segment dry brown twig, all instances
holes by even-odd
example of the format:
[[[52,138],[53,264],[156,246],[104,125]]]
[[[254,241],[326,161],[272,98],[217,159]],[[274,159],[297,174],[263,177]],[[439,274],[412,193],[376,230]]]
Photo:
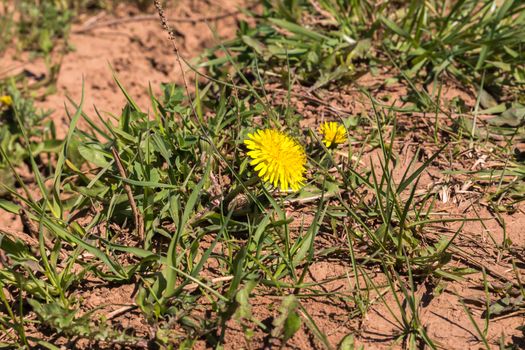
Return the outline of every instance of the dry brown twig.
[[[134,218],[135,224],[138,234],[138,235],[142,242],[144,239],[144,222],[143,218],[141,214],[138,210],[131,188],[126,182],[122,182],[127,195],[132,211]],[[127,178],[126,172],[123,166],[118,152],[115,147],[111,147],[114,158],[116,164],[121,177],[126,180]]]
[[[157,15],[137,15],[137,16],[108,20],[103,22],[89,21],[81,28],[72,31],[74,34],[80,34],[88,32],[92,30],[115,25],[134,22],[140,22],[157,20]],[[240,9],[213,16],[205,16],[193,18],[189,17],[178,17],[169,19],[170,22],[187,23],[212,22],[240,14],[246,10],[250,10],[257,6],[260,3],[256,2],[245,7],[245,10]]]
[[[19,240],[25,244],[27,246],[34,248],[38,248],[39,244],[39,243],[38,239],[31,236],[23,232],[14,230],[7,228],[0,228],[0,234],[5,235],[14,240]]]
[[[39,241],[38,237],[39,233],[36,230],[36,237],[34,232],[28,233],[7,228],[0,228],[0,234],[8,236],[11,239],[15,241],[20,241],[28,247],[33,250],[39,249]],[[44,246],[50,251],[54,250],[53,244],[49,240],[44,238]],[[59,253],[61,260],[67,260],[67,254],[61,250]],[[2,263],[1,259],[4,259],[4,264],[6,257],[1,255],[4,252],[0,251],[0,266],[1,268]]]
[[[492,267],[482,263],[478,261],[466,253],[457,248],[449,247],[449,250],[457,260],[462,260],[466,263],[479,269],[480,271],[484,269],[488,275],[492,276],[492,277],[504,282],[508,283],[517,288],[521,288],[520,283],[516,282],[496,271]]]
[[[107,321],[108,320],[111,320],[120,316],[124,315],[124,314],[137,308],[138,308],[138,306],[134,304],[130,305],[127,305],[108,313],[106,316]]]
[[[154,4],[160,18],[162,28],[169,34],[169,39],[171,43],[176,56],[177,62],[181,71],[182,76],[185,89],[188,98],[192,109],[193,114],[197,117],[198,121],[198,115],[195,109],[191,95],[189,91],[188,85],[184,68],[181,61],[182,61],[178,47],[176,43],[175,36],[173,33],[173,31],[169,25],[168,20],[164,12],[163,6],[159,0],[154,0]]]

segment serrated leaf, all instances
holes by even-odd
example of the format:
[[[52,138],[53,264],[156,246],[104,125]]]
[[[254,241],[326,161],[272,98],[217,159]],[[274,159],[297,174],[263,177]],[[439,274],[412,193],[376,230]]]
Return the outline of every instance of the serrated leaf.
[[[251,306],[249,300],[250,294],[257,284],[257,281],[252,280],[247,282],[243,288],[237,292],[235,299],[238,304],[238,307],[234,315],[234,318],[239,319],[243,318],[248,320],[251,316]]]
[[[480,95],[479,97],[481,106],[486,109],[492,108],[498,105],[498,104],[494,97],[488,93],[485,89],[481,89],[480,91]]]
[[[106,160],[106,156],[110,155],[95,146],[87,145],[79,145],[78,150],[79,153],[84,159],[93,164],[100,167],[105,167],[109,166],[109,161]]]
[[[525,302],[522,295],[514,298],[508,296],[500,299],[490,305],[489,310],[491,317],[501,315],[518,310],[523,307],[525,307]],[[482,316],[482,317],[486,317],[486,309]]]
[[[502,126],[517,127],[523,124],[525,120],[525,107],[517,106],[509,108],[505,111],[499,116],[492,118],[487,121],[490,125],[497,126]]]
[[[338,349],[339,350],[354,350],[356,349],[355,345],[355,339],[354,334],[347,334],[340,343]],[[364,346],[361,346],[357,348],[357,349],[361,350],[364,349]]]
[[[241,38],[244,43],[256,51],[259,55],[263,55],[265,48],[264,44],[263,44],[259,41],[249,36],[245,35],[244,34]]]
[[[284,298],[281,305],[279,309],[280,315],[274,320],[272,324],[274,328],[271,333],[273,337],[283,337],[283,342],[285,342],[291,338],[297,331],[301,325],[301,320],[299,316],[296,311],[298,306],[297,298],[293,295],[289,295]]]

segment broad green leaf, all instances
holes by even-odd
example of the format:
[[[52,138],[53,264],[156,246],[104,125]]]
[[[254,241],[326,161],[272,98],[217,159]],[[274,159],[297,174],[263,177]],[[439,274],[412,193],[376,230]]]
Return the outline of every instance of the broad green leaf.
[[[287,296],[283,299],[282,303],[279,309],[280,314],[272,323],[274,327],[271,333],[274,338],[282,337],[284,343],[288,340],[293,337],[293,336],[301,326],[301,319],[297,313],[298,303],[297,298],[292,294]]]
[[[101,149],[96,145],[82,144],[78,146],[78,151],[83,158],[87,161],[97,166],[102,167],[106,167],[111,163],[105,158],[107,157],[111,159],[110,155],[105,151]]]

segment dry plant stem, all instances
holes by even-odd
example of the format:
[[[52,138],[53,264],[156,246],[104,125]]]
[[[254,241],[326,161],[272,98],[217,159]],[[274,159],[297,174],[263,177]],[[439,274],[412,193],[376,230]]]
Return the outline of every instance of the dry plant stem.
[[[28,210],[23,207],[22,206],[19,212],[20,218],[22,222],[24,227],[28,230],[32,237],[38,239],[39,235],[39,228],[34,224],[36,223],[32,222],[27,211]]]
[[[465,261],[466,263],[476,267],[480,270],[484,268],[486,270],[487,274],[501,281],[512,284],[514,287],[519,288],[521,287],[520,284],[495,271],[491,268],[485,264],[480,263],[470,256],[460,250],[453,247],[449,247],[450,252],[455,255],[461,260]]]
[[[6,228],[0,228],[0,234],[6,235],[14,240],[18,240],[22,242],[27,246],[33,249],[38,249],[39,246],[38,233],[37,231],[36,239],[30,235],[23,232],[10,229]],[[54,248],[52,243],[45,239],[44,242],[45,247],[51,252]],[[64,260],[67,258],[67,254],[61,251],[59,253],[60,258]]]
[[[126,305],[107,314],[106,318],[109,320],[119,317],[130,311],[134,310],[139,307],[134,304]],[[223,276],[221,277],[214,278],[209,281],[210,284],[215,284],[232,280],[235,276]],[[187,285],[183,289],[186,291],[192,291],[199,288],[201,286],[196,283],[192,283]]]
[[[17,237],[26,243],[26,244],[31,245],[23,237],[27,237],[36,241],[36,248],[39,244],[38,242],[40,233],[39,227],[30,219],[30,215],[28,211],[20,200],[13,198],[13,202],[19,205],[20,209],[19,214],[20,218],[25,229],[27,230],[27,234],[21,231],[21,235]],[[44,235],[44,244],[49,251],[53,250],[53,245]]]
[[[175,37],[166,17],[160,0],[154,0],[155,6],[161,21],[161,25],[164,30],[168,33],[170,41],[173,47],[179,67],[180,68],[186,93],[191,105],[192,111],[198,122],[198,115],[195,109],[191,95],[189,91],[188,85],[186,77],[184,68],[182,64],[180,54],[176,42]]]
[[[127,195],[132,211],[134,218],[135,224],[140,240],[143,241],[144,239],[144,222],[142,216],[138,210],[131,188],[128,183],[122,182]],[[123,179],[127,179],[127,176],[119,155],[115,147],[112,147],[112,151],[116,165],[120,174]]]
[[[196,112],[192,97],[189,90],[185,72],[184,68],[182,64],[182,60],[176,42],[175,37],[166,17],[162,5],[159,0],[154,0],[154,3],[160,18],[162,28],[169,34],[169,39],[171,43],[176,56],[177,62],[179,66],[181,72],[184,85],[187,97],[190,103],[191,108],[194,115],[198,124],[200,124],[197,112]],[[230,199],[227,195],[224,201],[226,204]],[[229,195],[233,198],[232,194]]]
[[[38,248],[39,244],[38,239],[24,233],[24,232],[12,230],[7,228],[0,228],[0,233],[9,237],[15,240],[18,240],[22,242],[27,246],[34,248]]]
[[[305,204],[309,203],[314,202],[322,198],[325,200],[335,197],[339,195],[343,195],[345,192],[345,190],[341,190],[336,192],[330,193],[323,193],[307,197],[290,199],[283,202],[286,204]]]
[[[108,319],[106,320],[111,320],[115,318],[119,317],[126,313],[135,309],[139,307],[136,305],[127,305],[122,307],[107,314],[106,318]]]
[[[222,276],[224,277],[220,277],[214,278],[209,281],[211,284],[215,284],[232,280],[235,277],[233,276]],[[184,290],[189,291],[194,290],[200,287],[200,285],[196,283],[190,283],[183,288]]]
[[[82,28],[72,31],[76,34],[80,34],[88,32],[95,29],[126,23],[148,21],[157,20],[157,15],[138,15],[135,16],[111,20],[106,21],[102,22],[86,23]],[[172,22],[187,23],[210,22],[216,21],[242,13],[242,10],[237,10],[214,16],[206,16],[194,18],[186,18],[180,17],[167,19]],[[250,5],[245,9],[249,10],[255,7],[258,3],[258,2]]]

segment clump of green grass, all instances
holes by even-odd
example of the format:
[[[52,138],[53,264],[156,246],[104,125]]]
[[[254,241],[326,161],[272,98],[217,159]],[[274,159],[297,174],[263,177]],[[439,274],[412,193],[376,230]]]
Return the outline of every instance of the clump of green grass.
[[[453,119],[463,137],[494,141],[506,140],[509,145],[523,139],[523,102],[521,98],[524,80],[523,55],[520,39],[525,29],[525,5],[515,1],[462,1],[452,4],[440,2],[375,3],[368,1],[339,2],[328,0],[314,3],[307,1],[265,3],[262,14],[253,14],[255,25],[241,24],[236,38],[221,44],[207,52],[198,65],[208,68],[212,76],[219,78],[235,72],[239,81],[249,80],[261,90],[263,81],[277,83],[290,90],[294,84],[306,85],[308,94],[331,84],[336,88],[350,84],[364,74],[380,74],[380,69],[395,73],[395,77],[387,79],[386,85],[394,80],[404,81],[410,92],[401,98],[405,112],[436,112],[435,143],[439,129],[454,134],[454,130],[438,123],[437,114],[444,113]],[[453,101],[450,105],[442,103],[441,91],[444,85],[472,91],[476,94],[476,104],[467,106],[463,101]],[[479,114],[493,114],[486,126],[479,126]],[[510,186],[518,191],[523,181],[519,180]],[[420,86],[433,88],[431,93]],[[461,111],[453,107],[462,103]],[[505,190],[499,194],[514,192]]]
[[[454,4],[434,1],[378,4],[368,1],[339,2],[328,0],[314,4],[308,1],[279,2],[274,4],[266,3],[262,16],[254,15],[257,24],[251,28],[244,22],[240,27],[237,38],[216,48],[207,55],[208,60],[200,64],[214,70],[229,62],[228,58],[215,56],[214,52],[226,49],[231,53],[237,65],[249,67],[251,71],[257,67],[272,76],[276,73],[284,77],[281,82],[286,85],[288,71],[313,90],[332,82],[355,80],[363,73],[376,72],[378,67],[398,70],[398,79],[430,84],[453,78],[462,86],[472,87],[482,85],[498,96],[502,94],[501,87],[507,86],[518,92],[524,84],[523,55],[519,38],[523,36],[525,25],[524,4],[514,1],[497,2],[493,0],[475,1],[461,1]]]
[[[233,318],[242,324],[246,334],[267,333],[286,344],[300,327],[307,327],[326,348],[332,347],[309,314],[302,299],[338,297],[318,293],[319,286],[329,281],[309,282],[305,280],[310,266],[337,251],[351,261],[356,277],[366,267],[383,266],[389,271],[394,268],[403,276],[446,278],[461,278],[461,272],[447,268],[449,241],[436,241],[434,245],[426,245],[422,239],[425,226],[433,222],[428,195],[422,203],[414,201],[417,179],[435,157],[405,175],[401,183],[395,184],[392,177],[392,147],[383,142],[383,118],[378,115],[376,126],[384,158],[381,175],[369,170],[363,173],[347,163],[338,166],[332,150],[325,148],[314,131],[295,134],[309,145],[309,166],[317,169],[302,192],[280,194],[261,182],[253,184],[251,171],[241,145],[248,132],[254,128],[254,119],[272,107],[263,105],[251,94],[232,94],[228,87],[212,91],[210,84],[198,89],[192,106],[180,87],[165,84],[160,99],[151,95],[151,117],[143,112],[123,88],[128,103],[115,123],[107,122],[99,115],[99,125],[82,111],[82,102],[74,107],[69,133],[57,152],[56,166],[47,174],[43,173],[31,152],[30,162],[39,190],[39,196],[21,195],[10,186],[3,186],[16,201],[3,203],[3,208],[15,213],[24,211],[37,231],[28,233],[39,241],[34,247],[27,246],[5,230],[2,248],[8,260],[18,262],[1,268],[3,285],[12,291],[11,298],[24,294],[30,303],[19,302],[18,309],[3,316],[4,325],[13,324],[23,332],[11,341],[20,344],[32,344],[39,341],[24,336],[25,323],[16,316],[33,310],[32,324],[48,327],[56,334],[97,339],[117,343],[134,341],[86,314],[82,316],[72,311],[79,302],[75,289],[90,275],[109,283],[126,284],[134,281],[140,285],[136,303],[145,318],[158,329],[154,341],[162,345],[203,340],[215,346],[224,342],[227,322]],[[281,299],[280,315],[270,328],[251,313],[251,298],[263,289]],[[313,201],[312,223],[293,230],[285,208],[293,209],[303,198]],[[316,242],[328,225],[345,234],[347,244],[318,252]],[[355,307],[354,317],[363,315],[373,303],[363,291],[343,296]],[[247,205],[227,205],[230,192],[247,197]],[[176,339],[166,336],[164,329],[179,327],[185,331]],[[80,226],[77,216],[95,207],[99,208]],[[277,115],[277,120],[267,119],[259,127],[270,127],[286,122]],[[76,130],[75,126],[81,117],[92,127],[86,131]],[[371,201],[360,195],[364,189],[375,192],[376,199]],[[358,204],[349,204],[345,198],[348,193],[357,196]],[[366,246],[366,258],[355,253],[356,246]],[[218,177],[228,178],[229,186],[218,184]],[[335,175],[327,170],[335,165],[338,170]],[[358,288],[373,289],[372,282]],[[414,334],[413,323],[405,334]],[[352,224],[336,219],[349,217]],[[18,179],[20,188],[26,189],[24,182]],[[209,306],[203,306],[204,299],[210,301]]]

